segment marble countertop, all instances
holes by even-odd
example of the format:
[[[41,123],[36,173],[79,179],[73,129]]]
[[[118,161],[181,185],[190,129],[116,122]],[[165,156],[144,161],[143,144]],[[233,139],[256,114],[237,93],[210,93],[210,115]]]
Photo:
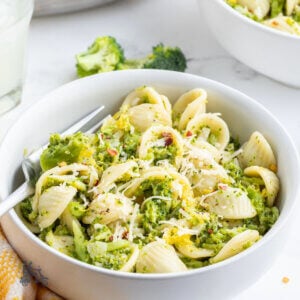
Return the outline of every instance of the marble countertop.
[[[291,88],[271,80],[257,73],[234,59],[216,42],[201,16],[196,0],[121,0],[108,5],[78,13],[33,19],[29,39],[29,61],[23,101],[20,106],[0,118],[0,139],[10,126],[20,115],[22,111],[38,100],[44,95],[55,88],[76,78],[74,55],[83,50],[93,41],[96,36],[111,35],[117,38],[126,50],[126,55],[134,57],[142,56],[150,52],[152,46],[162,41],[168,45],[180,46],[188,58],[189,67],[187,72],[210,78],[231,86],[249,95],[267,107],[282,123],[295,141],[296,145],[300,148],[300,120],[299,116],[300,104],[300,89]],[[265,299],[281,300],[285,299],[294,300],[299,299],[300,291],[300,236],[296,230],[292,230],[284,251],[272,267],[257,283],[246,290],[236,298],[240,300]],[[293,228],[300,228],[300,218],[295,218]],[[291,280],[285,284],[281,281],[283,277],[287,277]]]

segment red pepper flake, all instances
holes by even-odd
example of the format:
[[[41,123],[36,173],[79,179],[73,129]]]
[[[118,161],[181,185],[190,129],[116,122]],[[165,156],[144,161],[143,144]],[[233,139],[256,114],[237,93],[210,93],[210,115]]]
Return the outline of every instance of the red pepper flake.
[[[168,146],[172,144],[173,142],[173,138],[171,137],[167,138],[165,138],[165,146]]]
[[[165,146],[168,146],[172,144],[173,142],[173,138],[171,133],[169,132],[162,132],[161,135],[165,140]]]
[[[122,235],[123,240],[124,239],[128,239],[129,235],[129,232],[128,231],[124,231]]]
[[[110,240],[112,243],[113,239],[113,236],[110,236],[109,238],[109,242]]]
[[[186,134],[187,137],[189,137],[193,135],[194,134],[190,131],[187,131]]]
[[[206,231],[210,234],[214,233],[213,232],[213,229],[210,228]]]
[[[226,184],[219,183],[221,184],[218,185],[219,189],[226,191],[228,187]]]
[[[107,149],[108,154],[111,156],[116,156],[118,153],[116,150],[112,149]]]

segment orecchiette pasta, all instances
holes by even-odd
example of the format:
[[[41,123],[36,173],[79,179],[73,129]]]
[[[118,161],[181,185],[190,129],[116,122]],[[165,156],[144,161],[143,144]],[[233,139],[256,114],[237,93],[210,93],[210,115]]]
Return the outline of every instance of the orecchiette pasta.
[[[261,177],[263,179],[267,194],[268,204],[270,207],[273,206],[275,198],[276,198],[279,191],[279,180],[275,173],[265,168],[256,166],[252,166],[245,169],[244,172],[247,176]]]
[[[38,207],[38,219],[37,221],[41,229],[45,228],[53,224],[55,220],[59,218],[59,217],[63,212],[69,203],[74,197],[77,191],[74,187],[69,186],[69,187],[61,185],[62,186],[55,186],[51,187],[42,193],[39,200]]]
[[[291,34],[296,35],[300,35],[300,11],[299,7],[300,1],[298,0],[284,0],[280,1],[260,0],[225,0],[228,4],[241,13],[248,17],[269,27]]]
[[[239,4],[248,8],[249,11],[253,12],[255,16],[256,16],[260,19],[264,18],[268,13],[270,8],[270,1],[268,0],[237,0],[237,4]]]
[[[185,129],[187,124],[194,116],[198,114],[205,113],[206,111],[207,94],[205,90],[201,89],[194,89],[186,93],[181,96],[174,105],[173,109],[175,121],[178,117],[178,128],[181,130]]]
[[[138,130],[142,132],[146,131],[147,129],[155,124],[160,125],[171,126],[172,124],[171,115],[160,106],[162,105],[154,104],[140,104],[142,105],[135,106],[129,109],[128,112],[129,118],[132,125]]]
[[[229,142],[230,136],[227,124],[218,116],[216,114],[208,113],[197,115],[190,121],[189,121],[186,127],[187,132],[190,132],[195,135],[195,141],[207,141],[217,148],[219,150],[224,150]]]
[[[293,18],[286,16],[280,15],[276,17],[275,18],[269,19],[263,22],[266,26],[273,28],[277,30],[285,32],[296,35],[300,35],[300,24],[292,19]]]
[[[256,131],[251,135],[249,140],[242,146],[242,152],[239,156],[239,162],[243,168],[250,166],[261,166],[267,168],[272,169],[276,168],[276,161],[275,156],[272,149],[270,145],[265,138],[260,132]]]
[[[135,176],[134,170],[138,167],[136,162],[134,161],[128,161],[122,164],[120,164],[114,165],[106,169],[102,175],[102,176],[101,180],[99,184],[96,188],[97,189],[97,193],[105,191],[107,192],[112,188],[112,184],[113,184],[118,180],[127,180]]]
[[[230,136],[228,125],[217,112],[206,112],[206,102],[210,100],[206,90],[195,88],[179,97],[173,108],[167,97],[151,87],[145,86],[137,89],[127,96],[120,109],[114,116],[109,118],[95,134],[80,133],[64,137],[53,135],[43,157],[43,165],[54,167],[43,172],[35,184],[35,194],[25,200],[16,208],[27,227],[51,247],[67,255],[98,267],[124,272],[151,273],[181,272],[215,263],[237,254],[250,246],[266,233],[277,220],[280,211],[274,205],[280,186],[277,171],[277,161],[271,146],[263,135],[256,130],[241,148],[238,140]]]
[[[234,237],[228,242],[225,245],[216,256],[211,259],[212,262],[215,263],[223,260],[233,256],[243,251],[254,243],[260,238],[259,233],[258,231],[254,230],[247,230],[239,234]]]
[[[226,219],[245,219],[254,217],[257,213],[246,193],[240,189],[224,186],[223,188],[209,195],[204,196],[203,205],[208,207],[209,211],[213,212],[222,217]]]
[[[180,260],[173,247],[163,242],[159,241],[155,241],[144,246],[139,255],[136,265],[136,269],[138,273],[161,273],[178,272],[185,271],[188,269],[181,260]]]
[[[140,144],[138,154],[140,159],[145,159],[148,157],[155,160],[157,157],[162,160],[163,159],[173,159],[176,163],[176,158],[181,157],[183,153],[183,144],[182,139],[180,135],[177,131],[170,127],[164,126],[153,126],[143,133]]]

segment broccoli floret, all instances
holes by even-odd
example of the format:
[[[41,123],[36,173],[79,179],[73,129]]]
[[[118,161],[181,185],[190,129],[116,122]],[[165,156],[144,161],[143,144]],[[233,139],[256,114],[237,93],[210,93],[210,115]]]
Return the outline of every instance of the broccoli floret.
[[[277,17],[276,16],[283,12],[285,3],[287,1],[283,0],[272,0],[271,3],[271,10],[270,12],[271,18]]]
[[[176,47],[174,48],[165,46],[161,43],[154,47],[152,53],[145,58],[133,60],[125,60],[125,62],[119,64],[117,68],[120,70],[129,69],[161,69],[179,71],[184,72],[187,66],[185,57],[180,48]]]
[[[79,77],[83,77],[91,75],[98,73],[111,71],[115,70],[118,64],[124,62],[124,53],[122,48],[117,42],[115,38],[108,36],[98,37],[94,42],[88,49],[87,51],[77,55],[76,57],[77,63],[77,73]]]
[[[52,134],[50,138],[50,142],[47,148],[43,152],[40,158],[40,163],[43,171],[50,169],[58,165],[63,162],[68,164],[76,162],[81,163],[86,162],[92,163],[94,150],[91,144],[91,138],[87,136],[80,132],[77,132],[76,134],[64,137],[63,137],[58,134]]]
[[[77,63],[77,71],[78,77],[84,77],[99,73],[117,70],[136,69],[161,69],[179,71],[184,72],[187,66],[186,59],[180,48],[176,47],[173,48],[159,44],[152,49],[152,53],[146,57],[141,59],[125,59],[124,53],[122,48],[118,43],[115,38],[108,36],[98,37],[93,44],[89,47],[87,51],[77,55],[76,57]]]

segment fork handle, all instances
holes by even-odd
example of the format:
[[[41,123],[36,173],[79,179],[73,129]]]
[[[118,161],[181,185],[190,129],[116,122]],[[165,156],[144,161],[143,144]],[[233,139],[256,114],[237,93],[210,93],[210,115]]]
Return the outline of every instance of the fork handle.
[[[33,194],[34,190],[34,189],[28,181],[26,181],[17,189],[4,200],[5,201],[0,202],[0,218],[7,212],[19,203],[29,196]]]

